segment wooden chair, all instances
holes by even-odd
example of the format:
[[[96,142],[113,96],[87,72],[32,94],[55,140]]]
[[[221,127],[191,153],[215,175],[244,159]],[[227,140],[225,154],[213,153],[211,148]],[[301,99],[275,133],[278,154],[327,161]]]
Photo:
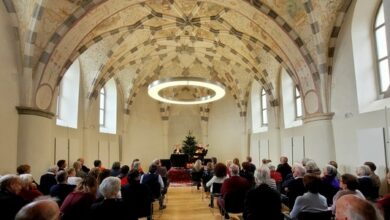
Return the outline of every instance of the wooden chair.
[[[214,208],[214,198],[216,198],[221,197],[221,193],[222,183],[213,183],[212,188],[213,192],[210,195],[210,207],[213,208]]]

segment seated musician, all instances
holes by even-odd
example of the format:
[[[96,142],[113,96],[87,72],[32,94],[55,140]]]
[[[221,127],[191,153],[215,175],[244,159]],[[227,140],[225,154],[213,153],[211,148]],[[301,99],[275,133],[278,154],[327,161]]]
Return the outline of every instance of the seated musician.
[[[175,148],[173,152],[173,154],[182,154],[183,153],[181,148],[179,144],[177,144],[176,143]]]

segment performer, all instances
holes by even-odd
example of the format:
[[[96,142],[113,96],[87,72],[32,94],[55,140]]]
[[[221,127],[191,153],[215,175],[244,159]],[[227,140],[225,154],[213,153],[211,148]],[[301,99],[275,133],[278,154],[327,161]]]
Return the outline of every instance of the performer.
[[[183,153],[181,148],[179,144],[177,144],[176,143],[175,148],[173,152],[173,154],[179,154]]]

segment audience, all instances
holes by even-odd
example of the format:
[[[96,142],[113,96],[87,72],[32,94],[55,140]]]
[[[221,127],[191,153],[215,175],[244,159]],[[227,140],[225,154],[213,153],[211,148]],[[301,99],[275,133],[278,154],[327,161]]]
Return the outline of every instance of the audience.
[[[307,164],[304,166],[306,170],[306,173],[316,175],[319,177],[321,176],[321,171],[320,169],[314,160],[309,160],[305,163]]]
[[[321,179],[322,185],[320,188],[320,194],[326,197],[328,206],[331,206],[333,202],[333,198],[335,194],[339,191],[339,180],[336,178],[337,172],[336,168],[331,165],[326,165],[324,169],[323,170],[323,176]]]
[[[242,168],[240,172],[240,176],[246,178],[249,183],[252,187],[254,187],[256,183],[255,184],[254,172],[251,171],[252,167],[251,169],[251,164],[248,162],[243,162],[242,164]]]
[[[256,166],[252,163],[252,157],[248,156],[246,158],[246,162],[250,163],[249,164],[248,169],[249,173],[250,171],[253,175],[256,170]]]
[[[275,180],[271,178],[270,173],[270,171],[267,165],[263,165],[257,170],[256,175],[256,184],[257,186],[263,183],[267,184],[268,185],[272,188],[276,190],[277,190],[276,184]]]
[[[383,217],[382,217],[371,203],[354,195],[344,195],[337,200],[336,205],[336,220],[383,220]]]
[[[343,174],[340,178],[340,180],[339,185],[341,190],[338,191],[333,198],[332,210],[334,214],[335,212],[336,202],[340,197],[345,195],[350,194],[357,196],[363,199],[365,199],[364,195],[358,190],[358,186],[359,184],[357,179],[354,175],[350,174]]]
[[[88,219],[98,220],[115,219],[120,219],[137,220],[136,214],[133,212],[129,212],[124,202],[118,197],[121,187],[121,183],[119,178],[115,177],[107,177],[102,182],[99,187],[99,192],[103,195],[104,199],[103,201],[96,203],[91,206],[91,212]]]
[[[63,213],[62,220],[81,220],[87,218],[89,213],[89,209],[96,199],[96,194],[98,185],[96,179],[90,176],[88,176],[76,187],[75,191],[71,192],[65,199],[61,207],[61,212]]]
[[[67,181],[69,185],[72,185],[77,186],[82,180],[82,178],[81,177],[77,177],[76,174],[76,170],[74,168],[71,168],[67,169],[68,178]]]
[[[69,194],[74,190],[75,186],[73,185],[69,185],[67,182],[67,177],[68,179],[67,172],[63,171],[59,171],[56,176],[56,178],[57,184],[51,187],[50,191],[50,195],[53,197],[55,197],[59,200],[57,202],[60,207],[62,203],[68,195]]]
[[[277,167],[277,172],[279,172],[282,176],[282,182],[284,182],[285,181],[288,174],[292,173],[292,169],[290,165],[288,163],[288,158],[284,156],[283,156],[281,157],[280,158],[280,163]]]
[[[134,159],[131,165],[131,170],[135,169],[139,171],[137,172],[141,173],[139,174],[142,175],[144,174],[144,172],[141,166],[141,161],[138,159]]]
[[[356,173],[357,173],[359,185],[358,188],[366,198],[367,199],[371,201],[375,201],[378,197],[378,194],[377,189],[374,184],[371,177],[370,178],[371,172],[370,168],[366,165],[363,165],[358,167]]]
[[[81,170],[86,174],[87,174],[91,171],[90,170],[89,168],[85,166],[84,161],[84,159],[82,158],[80,158],[76,161],[80,162],[81,166],[82,166]]]
[[[20,196],[19,195],[22,189],[22,185],[21,182],[20,177],[10,174],[9,174],[2,176],[0,179],[0,207],[1,219],[6,220],[13,220],[18,211],[26,204],[26,201]]]
[[[153,196],[151,191],[148,186],[144,184],[140,184],[140,175],[138,170],[131,170],[128,176],[128,184],[124,186],[121,190],[122,197],[126,205],[130,212],[135,212],[138,218],[146,217],[151,220],[151,216],[152,212],[151,207],[153,200]]]
[[[335,167],[337,172],[336,177],[338,179],[340,179],[340,174],[337,169],[338,169],[338,165],[337,162],[332,160],[331,162],[330,160],[328,164],[334,166]]]
[[[234,158],[233,160],[233,164],[237,165],[238,166],[240,171],[241,171],[241,166],[238,158]]]
[[[48,169],[47,173],[43,174],[40,178],[40,182],[39,189],[44,195],[49,195],[51,187],[55,185],[56,185],[57,182],[55,178],[56,176],[57,171],[57,167],[55,166],[53,166]]]
[[[149,168],[149,172],[148,173],[141,176],[140,183],[143,184],[147,185],[151,191],[154,199],[158,199],[159,201],[159,209],[161,210],[167,208],[164,204],[164,195],[160,192],[165,189],[164,188],[164,184],[161,176],[156,173],[157,169],[157,167],[155,164],[151,164]]]
[[[276,190],[272,189],[269,185],[263,182],[261,178],[258,178],[258,184],[259,184],[257,188],[251,190],[247,193],[244,205],[244,209],[243,216],[245,220],[256,220],[260,219],[275,220],[282,220],[283,216],[281,212],[282,205],[281,204],[281,198],[280,194]]]
[[[94,167],[99,169],[101,172],[104,168],[102,165],[102,164],[101,160],[95,160],[93,164],[94,164]]]
[[[207,187],[210,187],[211,196],[210,198],[210,202],[209,206],[212,207],[214,207],[214,200],[213,193],[215,193],[213,189],[213,184],[216,183],[223,184],[223,183],[227,178],[226,165],[222,163],[217,163],[214,168],[214,175],[206,184]]]
[[[206,199],[209,196],[210,192],[210,187],[207,186],[207,182],[211,180],[211,179],[214,175],[214,171],[213,164],[212,162],[209,162],[207,163],[202,176],[202,182],[204,189],[204,190],[206,194]]]
[[[43,195],[37,188],[37,187],[33,182],[33,178],[31,174],[22,174],[18,177],[20,177],[22,188],[20,195],[26,202],[31,202],[36,198]]]
[[[303,179],[303,181],[304,185],[308,192],[304,193],[302,196],[298,196],[295,201],[295,203],[291,212],[290,213],[290,217],[294,219],[294,218],[298,217],[299,213],[304,212],[312,212],[310,213],[323,212],[328,210],[328,208],[326,198],[319,193],[319,192],[321,185],[321,180],[317,175],[311,174],[306,174]]]
[[[59,208],[57,204],[54,200],[50,199],[44,199],[42,200],[35,201],[31,203],[30,203],[22,208],[17,214],[15,218],[15,220],[59,220],[60,218],[60,212]]]
[[[229,219],[229,215],[226,213],[229,212],[239,213],[243,211],[244,207],[244,202],[245,196],[247,192],[250,188],[250,184],[248,182],[245,178],[239,176],[239,167],[233,163],[230,167],[231,177],[225,180],[222,185],[221,192],[221,196],[218,201],[218,205],[222,214],[225,215],[225,219]],[[223,212],[225,210],[228,212]]]
[[[121,163],[117,161],[113,163],[112,166],[110,176],[112,176],[117,177],[120,173]]]
[[[88,174],[89,176],[93,176],[96,180],[97,179],[100,173],[101,172],[99,168],[95,167],[94,167],[92,168],[91,168]]]

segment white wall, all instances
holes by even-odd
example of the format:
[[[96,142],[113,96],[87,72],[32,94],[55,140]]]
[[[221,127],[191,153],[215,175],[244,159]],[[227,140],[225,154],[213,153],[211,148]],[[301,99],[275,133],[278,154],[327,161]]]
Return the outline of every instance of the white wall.
[[[0,57],[0,67],[1,65],[0,78],[1,85],[0,88],[0,98],[1,102],[0,109],[0,175],[9,172],[15,172],[17,164],[16,162],[17,154],[17,141],[18,115],[15,106],[19,105],[18,75],[17,62],[16,63],[17,55],[16,51],[19,50],[14,43],[15,39],[13,35],[14,31],[8,25],[11,23],[3,4],[0,4],[0,46],[1,50]]]

